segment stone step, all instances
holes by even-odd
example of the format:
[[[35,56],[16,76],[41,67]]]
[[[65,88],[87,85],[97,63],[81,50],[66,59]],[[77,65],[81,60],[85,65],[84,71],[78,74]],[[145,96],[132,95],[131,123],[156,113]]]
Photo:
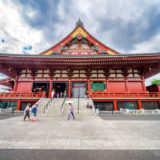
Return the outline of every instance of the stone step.
[[[55,98],[51,104],[49,109],[47,113],[46,112],[46,116],[52,115],[56,115],[60,114],[60,110],[64,101],[64,98]]]
[[[74,108],[74,112],[75,116],[80,115],[82,116],[83,115],[93,115],[93,110],[89,108],[87,108],[87,102],[89,101],[90,106],[92,104],[92,100],[91,99],[87,99],[81,98],[79,100],[79,110],[78,107],[78,98],[72,98],[66,99],[66,100],[63,98],[54,98],[53,102],[50,105],[48,111],[43,115],[48,116],[67,116],[68,112],[69,112],[69,108],[67,103],[65,103],[63,102],[65,101],[64,100],[66,101],[65,102],[69,101],[72,101],[73,103]],[[65,104],[63,106],[63,113],[62,110],[62,105],[63,103]],[[44,110],[44,107],[42,107],[42,110]],[[79,111],[79,114],[78,113]]]
[[[40,101],[38,105],[38,114],[41,115],[43,113],[45,105],[49,102],[50,98],[44,98],[40,99]]]

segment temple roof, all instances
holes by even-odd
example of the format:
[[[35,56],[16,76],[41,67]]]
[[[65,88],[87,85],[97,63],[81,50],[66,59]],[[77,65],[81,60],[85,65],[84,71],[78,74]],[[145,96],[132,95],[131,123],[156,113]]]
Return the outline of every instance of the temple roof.
[[[78,23],[77,21],[76,26],[76,27],[80,25],[80,26],[84,27],[83,24],[83,23],[79,17]]]
[[[116,51],[107,46],[92,36],[84,27],[83,22],[79,19],[74,30],[62,40],[48,49],[39,54],[42,55],[64,55],[69,54],[67,55],[72,55],[72,51],[74,54],[74,56],[79,55],[84,55],[82,54],[89,55],[93,55],[91,54],[98,55],[105,54],[112,55],[116,55],[120,53]],[[77,52],[77,54],[74,53]],[[77,48],[76,46],[77,44]]]
[[[60,55],[55,54],[49,55],[40,55],[42,54],[35,55],[37,54],[33,55],[29,55],[17,54],[12,54],[0,53],[0,57],[19,57],[24,58],[22,57],[26,58],[24,57],[28,58],[26,57],[31,58],[63,58],[61,59],[65,58],[69,59],[67,58],[105,58],[103,57],[110,58],[122,58],[137,57],[153,57],[160,56],[160,52],[156,52],[158,53],[138,53],[130,54],[132,53],[126,54],[119,54],[111,55],[107,54],[95,55],[83,55],[81,56],[77,55],[79,56],[68,55],[64,55],[63,57]]]
[[[93,68],[91,69],[110,68],[144,68],[145,70],[145,78],[147,78],[156,74],[159,73],[160,69],[160,53],[155,53],[153,54],[130,54],[108,55],[96,55],[92,56],[87,55],[83,56],[72,56],[50,55],[31,55],[9,54],[0,54],[0,69],[1,73],[5,74],[10,77],[15,77],[16,71],[16,70],[20,70],[24,68],[41,69],[47,68],[62,69],[68,67],[80,69],[81,68],[86,69],[89,67]]]

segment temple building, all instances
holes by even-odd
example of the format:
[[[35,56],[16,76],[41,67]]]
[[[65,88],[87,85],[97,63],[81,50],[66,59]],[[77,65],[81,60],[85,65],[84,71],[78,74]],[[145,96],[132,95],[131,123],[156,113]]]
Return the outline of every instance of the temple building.
[[[95,106],[101,110],[111,111],[112,110],[119,110],[120,108],[137,109],[155,109],[160,107],[160,92],[154,90],[152,93],[152,89],[148,90],[145,85],[145,79],[150,77],[160,72],[160,53],[150,53],[144,54],[140,53],[134,54],[122,54],[100,42],[95,38],[84,28],[83,24],[80,19],[76,24],[76,26],[71,33],[55,45],[39,54],[35,55],[7,54],[0,53],[0,73],[5,74],[8,78],[0,81],[0,84],[6,86],[10,87],[10,92],[6,92],[0,93],[0,107],[4,108],[11,107],[18,110],[23,110],[27,102],[34,102],[43,97],[50,98],[53,89],[55,93],[55,98],[62,98],[66,96],[70,98],[84,97],[88,96],[93,99]]]

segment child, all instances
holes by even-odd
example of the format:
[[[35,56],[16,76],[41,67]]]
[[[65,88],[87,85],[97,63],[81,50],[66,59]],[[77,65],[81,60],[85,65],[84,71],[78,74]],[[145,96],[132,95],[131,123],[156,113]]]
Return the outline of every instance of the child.
[[[30,103],[28,103],[24,111],[24,121],[27,121],[25,120],[27,116],[29,120],[31,120],[30,117]]]
[[[32,111],[34,118],[31,120],[34,121],[34,119],[37,120],[39,120],[37,116],[38,108],[38,104],[36,104],[32,107]]]

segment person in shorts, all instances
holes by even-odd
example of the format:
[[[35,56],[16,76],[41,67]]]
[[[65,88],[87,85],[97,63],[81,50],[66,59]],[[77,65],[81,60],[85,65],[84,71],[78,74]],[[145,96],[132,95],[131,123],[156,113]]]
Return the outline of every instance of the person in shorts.
[[[33,117],[32,121],[37,120],[39,120],[37,116],[38,110],[38,104],[36,104],[32,107],[32,111],[34,118]]]

